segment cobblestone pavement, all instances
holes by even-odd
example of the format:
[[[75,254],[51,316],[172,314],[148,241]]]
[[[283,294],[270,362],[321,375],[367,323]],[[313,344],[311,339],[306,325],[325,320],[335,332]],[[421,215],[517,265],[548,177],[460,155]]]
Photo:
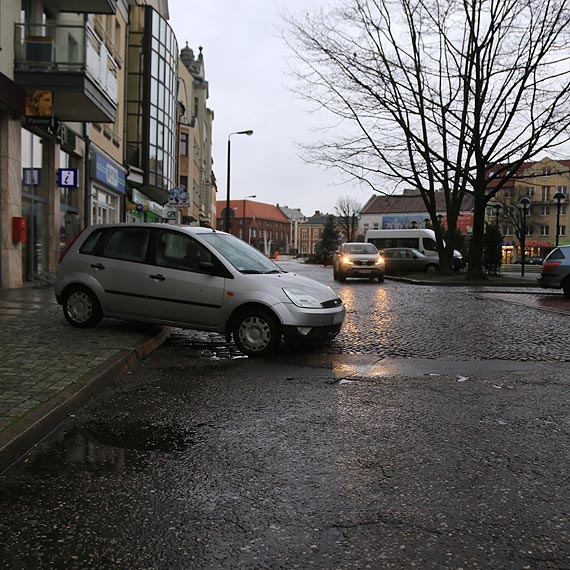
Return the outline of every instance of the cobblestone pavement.
[[[321,349],[328,354],[374,354],[382,358],[393,357],[439,359],[497,359],[519,361],[570,361],[570,345],[567,340],[567,332],[570,326],[570,301],[562,293],[546,291],[534,288],[517,289],[422,286],[387,280],[382,284],[363,280],[350,280],[342,285],[333,281],[331,268],[285,261],[281,266],[291,271],[297,271],[327,284],[336,289],[347,307],[347,316],[341,332],[333,342]],[[220,335],[206,335],[192,331],[176,331],[168,341],[171,345],[188,348],[197,347],[215,357],[223,358],[231,355],[231,349]]]
[[[426,286],[418,286],[388,280],[382,284],[355,280],[342,284],[333,281],[331,267],[313,266],[293,261],[280,264],[286,269],[302,273],[328,284],[339,292],[347,307],[347,317],[342,331],[335,341],[319,349],[324,355],[369,354],[384,358],[467,359],[498,359],[514,361],[570,362],[570,345],[567,341],[570,311],[570,302],[560,293],[529,289],[512,290]],[[40,425],[53,411],[83,392],[82,398],[87,399],[92,380],[123,373],[128,360],[148,353],[165,340],[169,331],[108,320],[92,330],[74,329],[67,324],[50,288],[24,288],[15,290],[0,290],[0,453],[26,430],[50,428],[50,424]],[[221,335],[190,331],[175,330],[167,339],[168,345],[185,349],[190,354],[214,359],[241,358],[239,351]]]
[[[154,327],[144,327],[111,320],[94,329],[86,330],[75,329],[67,324],[50,288],[23,288],[0,291],[0,453],[12,445],[24,432],[38,428],[42,421],[46,421],[52,408],[65,405],[68,400],[79,392],[89,388],[90,383],[109,373],[119,374],[126,360],[135,356],[137,349],[144,353],[146,345],[151,350],[153,340],[161,330]]]

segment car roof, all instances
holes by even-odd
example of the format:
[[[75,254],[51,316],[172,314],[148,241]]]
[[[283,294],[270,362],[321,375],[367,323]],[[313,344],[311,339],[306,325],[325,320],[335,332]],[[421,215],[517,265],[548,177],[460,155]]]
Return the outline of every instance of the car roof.
[[[88,227],[91,230],[104,228],[121,227],[136,227],[134,228],[148,227],[160,229],[174,229],[183,231],[187,233],[192,233],[196,234],[205,233],[225,233],[223,232],[219,232],[213,228],[198,226],[178,225],[174,224],[146,222],[133,224],[129,222],[121,222],[123,223],[101,224],[94,224]]]

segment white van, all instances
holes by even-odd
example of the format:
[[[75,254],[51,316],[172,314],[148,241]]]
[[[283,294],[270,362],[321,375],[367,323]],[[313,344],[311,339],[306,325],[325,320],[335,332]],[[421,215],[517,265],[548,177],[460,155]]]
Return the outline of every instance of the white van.
[[[365,237],[365,241],[372,243],[380,250],[387,248],[415,248],[425,255],[434,257],[438,257],[436,238],[434,230],[421,228],[417,229],[395,229],[367,230]],[[458,250],[454,250],[454,268],[457,269],[461,267],[463,263],[463,256]]]

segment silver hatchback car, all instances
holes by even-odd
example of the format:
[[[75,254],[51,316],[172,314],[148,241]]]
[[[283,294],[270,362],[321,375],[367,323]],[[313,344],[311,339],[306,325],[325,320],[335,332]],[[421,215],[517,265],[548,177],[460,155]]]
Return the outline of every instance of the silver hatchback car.
[[[274,350],[283,338],[287,341],[332,339],[339,333],[345,316],[345,309],[341,299],[331,288],[309,278],[285,271],[247,243],[229,234],[208,228],[154,224],[114,224],[91,226],[82,232],[61,259],[54,288],[57,301],[62,305],[65,317],[71,325],[84,328],[95,326],[104,316],[177,327],[219,332],[234,340],[240,351],[251,356],[264,355]]]
[[[544,288],[554,288],[558,289],[562,288],[565,295],[570,298],[570,245],[566,245],[557,247],[549,253],[542,263],[541,274],[538,278],[539,285]]]

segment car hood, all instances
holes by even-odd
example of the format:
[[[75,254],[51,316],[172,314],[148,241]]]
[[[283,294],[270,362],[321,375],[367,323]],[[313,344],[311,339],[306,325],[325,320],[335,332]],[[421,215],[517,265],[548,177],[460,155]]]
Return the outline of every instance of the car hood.
[[[330,287],[322,284],[310,278],[294,273],[286,273],[257,275],[253,276],[252,287],[255,282],[259,285],[263,282],[263,287],[272,286],[281,289],[286,288],[299,289],[312,296],[321,303],[339,298],[336,292]]]

